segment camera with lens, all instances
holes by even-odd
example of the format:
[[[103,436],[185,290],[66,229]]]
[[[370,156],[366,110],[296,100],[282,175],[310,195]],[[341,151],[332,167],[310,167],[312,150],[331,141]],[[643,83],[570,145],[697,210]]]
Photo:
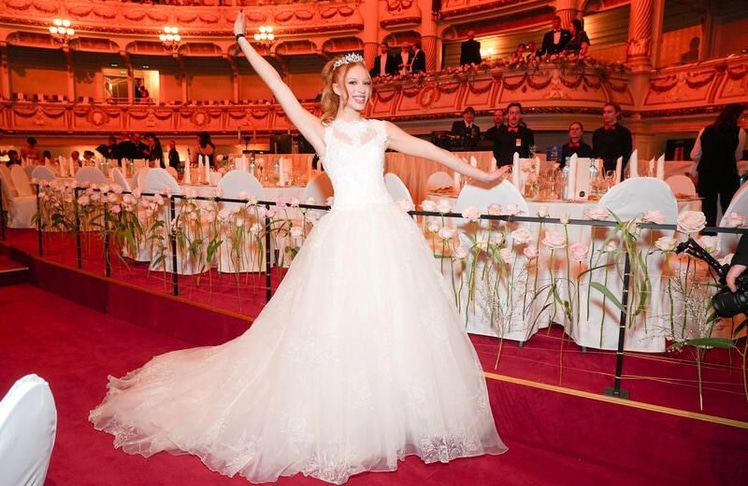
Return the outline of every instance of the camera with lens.
[[[748,271],[744,271],[736,280],[736,292],[732,292],[728,287],[724,287],[712,298],[712,303],[716,313],[721,317],[729,318],[741,313],[748,312]]]

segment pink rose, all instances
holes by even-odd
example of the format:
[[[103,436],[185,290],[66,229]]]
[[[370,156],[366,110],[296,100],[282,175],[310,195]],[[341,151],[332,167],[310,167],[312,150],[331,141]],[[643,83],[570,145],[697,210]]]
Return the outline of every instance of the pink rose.
[[[530,230],[524,227],[520,227],[512,232],[511,235],[512,238],[515,243],[520,244],[528,243],[533,240],[533,236]]]
[[[569,248],[570,255],[573,260],[577,261],[581,261],[586,260],[589,252],[589,248],[585,245],[581,243],[573,243]]]
[[[700,232],[706,225],[705,215],[700,211],[685,211],[678,215],[677,224],[678,230],[684,233],[691,234]]]
[[[481,215],[479,210],[475,207],[471,206],[467,208],[462,212],[462,216],[471,222],[475,222],[478,221]]]
[[[562,233],[550,230],[547,230],[543,239],[542,242],[545,246],[551,249],[560,249],[566,247],[566,240],[564,234]]]
[[[523,253],[526,258],[531,260],[537,258],[538,254],[538,250],[536,246],[534,246],[528,245],[528,246],[524,248]]]

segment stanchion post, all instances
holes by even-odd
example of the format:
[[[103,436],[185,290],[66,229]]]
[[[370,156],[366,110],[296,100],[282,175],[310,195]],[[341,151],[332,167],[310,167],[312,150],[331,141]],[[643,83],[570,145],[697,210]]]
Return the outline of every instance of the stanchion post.
[[[167,232],[169,236],[170,244],[172,252],[172,273],[173,295],[176,296],[179,294],[178,283],[177,260],[177,244],[174,223],[176,220],[176,215],[175,198],[173,195],[169,197],[170,217]]]
[[[104,209],[104,246],[105,268],[105,273],[106,277],[111,277],[111,269],[110,246],[110,239],[108,209],[108,203],[104,202],[103,211]]]
[[[265,252],[266,262],[265,269],[266,297],[266,301],[270,301],[272,296],[271,285],[272,281],[271,276],[271,249],[270,245],[271,243],[270,232],[271,228],[270,226],[271,222],[270,217],[267,216],[267,212],[271,208],[267,203],[265,206],[266,210],[265,221]]]
[[[0,184],[0,239],[5,241],[6,237],[6,231],[5,233],[6,225],[6,215],[5,210],[3,204],[3,199],[2,184]]]
[[[37,214],[37,225],[38,240],[39,256],[42,257],[43,255],[43,244],[42,221],[42,216],[41,211],[39,189],[39,184],[35,185],[36,189]]]
[[[624,258],[623,290],[621,304],[621,311],[619,323],[619,332],[616,356],[616,363],[615,380],[613,388],[609,387],[604,387],[604,394],[610,396],[626,399],[629,399],[629,391],[621,389],[622,370],[623,366],[625,333],[627,324],[627,311],[629,291],[631,267],[629,254],[625,251]]]
[[[80,188],[76,187],[74,190],[74,199],[75,217],[76,239],[77,263],[78,269],[82,268],[82,253],[81,230],[81,222],[80,217],[79,206],[78,201]]]

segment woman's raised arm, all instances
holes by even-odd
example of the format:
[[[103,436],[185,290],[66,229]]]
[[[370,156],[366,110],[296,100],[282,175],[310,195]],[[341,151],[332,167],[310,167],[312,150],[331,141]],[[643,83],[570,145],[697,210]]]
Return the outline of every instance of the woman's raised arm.
[[[319,119],[304,109],[292,91],[283,81],[278,73],[251,45],[245,36],[245,16],[241,10],[237,15],[234,25],[234,33],[238,44],[252,67],[269,88],[284,110],[290,120],[319,154],[324,154],[324,129]]]

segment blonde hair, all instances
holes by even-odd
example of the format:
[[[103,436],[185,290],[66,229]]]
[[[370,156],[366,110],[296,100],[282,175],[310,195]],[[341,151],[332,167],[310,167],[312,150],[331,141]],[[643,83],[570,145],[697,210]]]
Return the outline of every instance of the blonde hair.
[[[347,102],[347,91],[343,89],[340,96],[334,92],[333,85],[344,79],[348,71],[355,65],[361,65],[368,74],[368,70],[363,61],[358,61],[343,63],[339,62],[345,57],[341,55],[329,61],[324,67],[321,74],[323,85],[320,104],[323,112],[321,118],[322,123],[326,125],[332,122],[337,115],[341,102]]]

